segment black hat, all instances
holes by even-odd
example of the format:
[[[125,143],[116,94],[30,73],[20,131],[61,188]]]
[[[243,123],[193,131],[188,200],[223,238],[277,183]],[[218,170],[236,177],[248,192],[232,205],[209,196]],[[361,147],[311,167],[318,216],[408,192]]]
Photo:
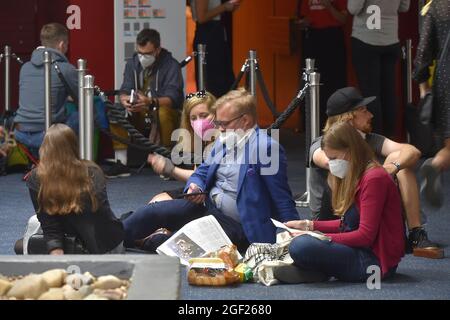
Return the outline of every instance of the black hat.
[[[356,108],[361,106],[365,106],[375,100],[376,98],[375,96],[364,98],[356,88],[352,87],[347,87],[338,90],[330,96],[327,102],[327,108],[326,113],[328,117],[337,115],[345,113],[350,111]]]

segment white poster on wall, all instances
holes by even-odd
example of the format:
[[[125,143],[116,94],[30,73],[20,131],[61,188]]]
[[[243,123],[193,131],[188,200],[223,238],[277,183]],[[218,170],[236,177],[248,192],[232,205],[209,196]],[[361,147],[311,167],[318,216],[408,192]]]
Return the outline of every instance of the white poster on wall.
[[[143,28],[151,28],[157,30],[161,36],[161,46],[171,52],[173,56],[176,60],[181,61],[186,57],[186,18],[185,14],[186,6],[186,2],[178,0],[114,0],[115,6],[114,10],[115,14],[115,88],[119,89],[122,83],[124,70],[127,59],[132,57],[133,53],[135,52],[136,36]],[[185,71],[183,75],[185,78]]]

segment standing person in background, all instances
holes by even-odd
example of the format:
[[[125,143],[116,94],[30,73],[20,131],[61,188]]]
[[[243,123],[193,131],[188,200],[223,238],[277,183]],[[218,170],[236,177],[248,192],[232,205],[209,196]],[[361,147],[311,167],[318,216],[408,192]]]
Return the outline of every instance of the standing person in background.
[[[411,0],[348,0],[348,11],[353,15],[352,42],[352,60],[359,86],[363,95],[379,97],[368,106],[374,116],[374,131],[392,139],[395,134],[397,106],[395,94],[396,78],[395,69],[400,53],[400,47],[398,35],[398,12],[408,12]],[[377,23],[373,16],[378,7],[380,14],[380,21]]]
[[[220,97],[229,91],[234,81],[234,77],[231,58],[231,49],[229,37],[221,20],[222,14],[236,10],[239,6],[240,0],[231,0],[223,3],[219,0],[191,0],[190,2],[193,18],[196,23],[196,28],[193,47],[197,51],[197,44],[206,44],[206,89],[216,97]],[[197,77],[197,88],[199,86]]]
[[[326,119],[326,102],[330,95],[338,89],[346,86],[347,81],[346,70],[346,55],[343,25],[344,27],[348,15],[346,10],[347,0],[302,0],[300,6],[300,19],[297,23],[301,29],[304,29],[303,36],[303,41],[302,66],[304,60],[308,58],[315,59],[315,66],[320,74],[322,82],[320,100],[320,127],[323,127]]]
[[[442,57],[437,63],[436,74],[433,83],[433,115],[432,122],[440,141],[442,147],[434,158],[427,159],[422,166],[420,172],[421,176],[425,178],[422,188],[425,198],[433,205],[438,206],[442,206],[443,200],[443,196],[441,188],[441,172],[449,169],[450,165],[450,60],[449,56],[450,47],[450,2],[447,0],[434,0],[426,8],[423,13],[425,14],[420,35],[420,40],[415,61],[415,68],[414,76],[415,80],[419,82],[420,94],[421,98],[425,97],[432,89],[427,82],[430,76],[429,69],[435,59]]]

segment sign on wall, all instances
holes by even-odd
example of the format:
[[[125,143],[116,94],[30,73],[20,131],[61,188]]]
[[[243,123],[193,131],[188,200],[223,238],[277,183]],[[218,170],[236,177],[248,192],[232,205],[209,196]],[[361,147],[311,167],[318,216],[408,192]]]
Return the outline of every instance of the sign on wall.
[[[185,14],[186,6],[186,1],[148,0],[114,0],[115,6],[114,10],[115,14],[115,88],[120,88],[123,78],[123,72],[125,67],[126,59],[131,58],[135,50],[136,37],[140,30],[147,28],[151,28],[157,30],[161,36],[161,46],[170,51],[176,60],[180,61],[184,59],[186,54],[186,18]]]

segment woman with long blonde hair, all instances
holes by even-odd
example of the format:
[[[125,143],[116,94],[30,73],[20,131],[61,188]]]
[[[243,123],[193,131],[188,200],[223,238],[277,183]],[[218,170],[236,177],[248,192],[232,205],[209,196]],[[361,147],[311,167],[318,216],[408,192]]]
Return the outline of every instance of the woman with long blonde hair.
[[[165,191],[153,197],[147,205],[138,209],[123,221],[125,232],[125,247],[138,247],[138,248],[153,252],[157,246],[169,237],[171,233],[181,226],[194,219],[202,216],[202,207],[180,197],[183,193],[183,187],[173,190]],[[204,90],[187,95],[183,108],[181,126],[182,131],[180,141],[174,148],[179,152],[183,152],[183,159],[194,159],[194,164],[200,164],[205,156],[210,152],[211,141],[217,131],[214,126],[213,122],[215,115],[215,106],[216,98],[209,92]],[[185,183],[195,171],[175,166],[170,159],[154,154],[149,154],[148,161],[156,173],[174,178]],[[180,215],[179,213],[189,210],[193,215]],[[157,221],[163,221],[162,228],[155,227]]]
[[[335,213],[340,219],[329,221],[316,221],[302,220],[286,222],[286,225],[299,230],[296,238],[290,243],[289,252],[294,262],[295,268],[279,268],[275,275],[279,280],[287,282],[304,282],[325,280],[332,276],[344,281],[365,281],[374,271],[367,272],[369,267],[378,268],[381,277],[385,278],[395,273],[397,267],[404,254],[405,236],[400,195],[396,185],[392,178],[376,160],[372,150],[353,126],[346,122],[338,122],[331,127],[323,137],[322,148],[329,159],[330,174],[329,179],[332,192],[332,205]],[[304,233],[304,231],[316,230],[325,233],[330,238],[330,242],[319,240]]]
[[[204,156],[208,155],[217,130],[215,130],[213,122],[215,114],[214,105],[217,98],[207,91],[203,90],[187,95],[184,104],[181,119],[179,139],[179,143],[175,146],[173,151],[180,154],[185,162],[196,165],[200,164],[203,160]],[[186,182],[195,170],[183,168],[174,165],[171,160],[160,155],[153,153],[148,155],[148,162],[156,173],[166,177],[174,178],[179,181]],[[157,201],[172,200],[175,194],[182,192],[182,188],[177,190],[167,191],[157,195],[150,200],[150,204]]]
[[[63,124],[54,124],[47,131],[39,151],[40,163],[32,172],[27,182],[31,198],[44,234],[48,252],[56,255],[64,253],[64,235],[75,236],[79,239],[88,253],[94,254],[120,251],[124,236],[122,223],[116,218],[111,210],[107,196],[105,179],[102,170],[93,162],[81,160],[78,153],[78,142],[77,137],[71,128]]]

